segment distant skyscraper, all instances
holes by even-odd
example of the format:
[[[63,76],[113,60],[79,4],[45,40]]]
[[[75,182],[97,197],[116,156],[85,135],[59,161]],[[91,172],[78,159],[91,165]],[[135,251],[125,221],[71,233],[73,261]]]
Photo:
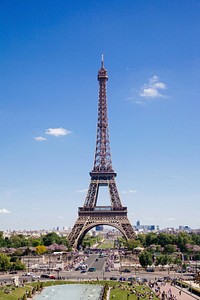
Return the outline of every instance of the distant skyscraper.
[[[103,231],[103,225],[99,225],[97,226],[96,227],[96,231]]]
[[[140,221],[139,219],[136,223],[136,226],[140,226]]]

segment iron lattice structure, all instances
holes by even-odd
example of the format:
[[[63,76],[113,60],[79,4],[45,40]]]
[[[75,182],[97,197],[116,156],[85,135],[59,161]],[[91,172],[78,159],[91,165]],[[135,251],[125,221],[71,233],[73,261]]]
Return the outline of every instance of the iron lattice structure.
[[[86,233],[92,228],[98,225],[109,225],[118,229],[123,234],[126,239],[131,239],[135,237],[135,234],[131,225],[127,217],[127,208],[122,206],[115,180],[116,174],[113,169],[112,166],[108,125],[107,106],[107,92],[106,86],[108,78],[107,72],[104,66],[103,56],[102,59],[101,68],[98,72],[99,90],[98,112],[97,133],[95,155],[93,168],[90,174],[91,179],[87,195],[83,207],[79,207],[78,218],[73,228],[68,237],[69,242],[74,248],[78,247]],[[97,206],[98,193],[100,186],[107,186],[109,191],[110,199],[110,206]]]

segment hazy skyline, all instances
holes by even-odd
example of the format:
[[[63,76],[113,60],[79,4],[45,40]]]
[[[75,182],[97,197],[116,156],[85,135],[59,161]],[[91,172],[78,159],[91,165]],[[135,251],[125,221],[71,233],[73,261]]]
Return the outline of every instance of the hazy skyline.
[[[193,228],[200,228],[200,89],[199,85],[200,71],[200,1],[130,1],[63,1],[6,1],[2,0],[0,6],[0,141],[0,230],[11,229],[34,229],[73,226],[77,216],[78,207],[83,205],[90,180],[89,173],[92,169],[95,149],[98,95],[97,73],[101,63],[101,53],[104,53],[106,68],[108,72],[108,111],[111,151],[113,167],[117,174],[116,181],[123,205],[128,207],[128,218],[133,225],[138,219],[143,224],[157,224],[162,228],[172,226],[187,225]],[[99,204],[104,204],[106,193],[102,192]]]

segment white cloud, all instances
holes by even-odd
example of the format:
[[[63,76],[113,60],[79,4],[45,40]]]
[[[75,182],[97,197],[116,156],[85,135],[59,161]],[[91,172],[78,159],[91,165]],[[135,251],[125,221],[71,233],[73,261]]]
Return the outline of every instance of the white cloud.
[[[139,93],[140,98],[141,97],[148,98],[152,98],[165,97],[161,92],[161,90],[163,90],[167,88],[166,84],[160,81],[159,77],[156,75],[154,75],[154,76],[150,78],[148,84],[144,84]]]
[[[149,77],[148,83],[143,84],[141,88],[140,89],[132,88],[131,91],[132,95],[125,99],[139,105],[145,105],[151,101],[151,100],[161,98],[167,98],[167,96],[163,93],[166,88],[167,90],[167,85],[163,82],[161,82],[160,78],[156,75],[155,75],[150,78]]]
[[[1,209],[0,210],[0,214],[7,214],[12,213],[10,211],[4,208],[3,208]]]
[[[152,76],[149,80],[149,84],[153,84],[159,81],[159,77],[156,75]]]
[[[140,96],[143,97],[147,97],[151,98],[160,97],[160,93],[154,88],[146,87],[145,86],[141,92],[140,91]]]
[[[122,191],[121,193],[126,194],[133,194],[138,192],[136,190],[132,190],[130,189],[126,191]]]
[[[69,135],[69,134],[72,132],[64,128],[60,127],[58,128],[51,128],[47,129],[45,133],[48,135],[51,135],[56,137]]]
[[[35,140],[40,142],[41,141],[46,141],[47,139],[45,137],[39,136],[34,138]]]
[[[87,191],[87,189],[82,189],[84,190],[77,190],[76,193],[86,193]]]

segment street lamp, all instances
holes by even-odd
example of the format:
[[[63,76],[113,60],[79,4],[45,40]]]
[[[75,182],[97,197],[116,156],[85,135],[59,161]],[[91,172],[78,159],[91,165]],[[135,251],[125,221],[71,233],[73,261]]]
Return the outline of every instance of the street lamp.
[[[60,278],[59,274],[60,270],[58,267],[57,273],[57,277],[58,281]]]
[[[103,281],[104,279],[104,266],[102,271]]]

